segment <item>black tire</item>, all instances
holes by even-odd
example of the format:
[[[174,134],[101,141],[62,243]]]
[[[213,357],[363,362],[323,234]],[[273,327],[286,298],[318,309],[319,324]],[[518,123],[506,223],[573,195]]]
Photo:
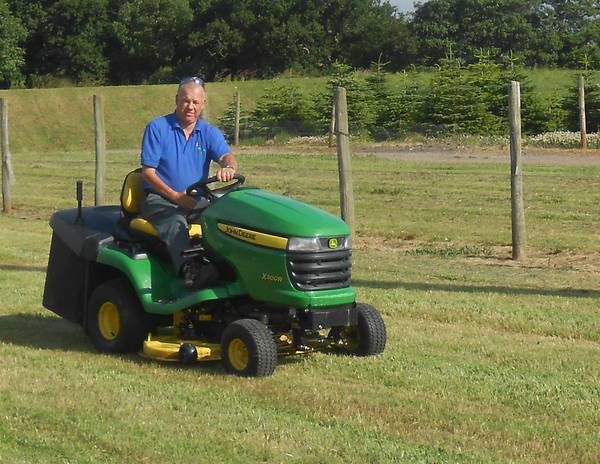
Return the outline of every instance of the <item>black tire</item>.
[[[262,377],[271,375],[274,371],[277,363],[277,348],[270,330],[262,323],[253,319],[240,319],[230,324],[223,333],[221,341],[221,353],[223,366],[228,373],[246,377]]]
[[[385,348],[387,336],[385,323],[381,315],[373,306],[362,303],[357,303],[357,326],[353,326],[337,329],[334,333],[334,338],[343,340],[345,348],[342,349],[347,353],[358,356],[370,356],[379,354],[383,352]]]
[[[144,340],[148,332],[148,320],[136,295],[126,279],[115,279],[100,284],[91,295],[88,306],[87,330],[94,345],[100,352],[119,353],[137,351],[141,349]]]

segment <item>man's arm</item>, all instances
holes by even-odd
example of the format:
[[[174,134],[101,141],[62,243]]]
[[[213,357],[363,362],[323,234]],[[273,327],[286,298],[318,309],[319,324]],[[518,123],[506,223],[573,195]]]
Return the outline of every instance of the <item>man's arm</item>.
[[[232,180],[234,175],[237,171],[237,161],[234,155],[230,152],[225,154],[219,159],[218,163],[220,167],[216,173],[218,180],[222,182],[226,182]]]
[[[183,208],[189,210],[195,206],[196,200],[189,196],[184,192],[177,192],[167,185],[156,173],[156,169],[151,167],[143,166],[142,169],[142,174],[145,180],[149,183],[153,190],[165,198]]]

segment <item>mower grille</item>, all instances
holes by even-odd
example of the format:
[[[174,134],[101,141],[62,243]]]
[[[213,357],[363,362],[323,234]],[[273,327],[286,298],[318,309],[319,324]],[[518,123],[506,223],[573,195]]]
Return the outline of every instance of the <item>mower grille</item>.
[[[301,290],[322,290],[344,288],[350,286],[351,273],[351,250],[340,250],[342,251],[304,252],[288,252],[288,270],[291,281],[295,287]]]

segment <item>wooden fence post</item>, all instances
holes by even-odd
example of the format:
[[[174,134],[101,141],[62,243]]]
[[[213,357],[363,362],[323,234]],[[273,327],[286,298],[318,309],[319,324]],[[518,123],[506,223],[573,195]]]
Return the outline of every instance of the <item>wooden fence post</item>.
[[[102,96],[94,95],[93,98],[94,116],[95,150],[95,206],[104,205],[105,181],[105,172],[106,168],[105,155],[106,151],[104,122],[103,101]]]
[[[9,148],[8,119],[8,104],[6,100],[0,97],[0,146],[2,169],[2,186],[3,208],[3,212],[6,213],[10,212],[12,205],[10,191],[10,184],[15,181],[12,167],[11,156]]]
[[[519,82],[511,81],[511,90],[509,100],[510,145],[511,169],[511,204],[512,234],[512,255],[514,260],[520,260],[525,258],[525,249],[526,235],[522,180],[521,151],[521,110],[520,87]]]
[[[333,139],[335,131],[336,126],[335,122],[336,114],[335,96],[332,103],[331,119],[330,123],[329,136],[328,146],[333,148]]]
[[[350,154],[346,89],[342,87],[336,87],[334,92],[335,118],[336,137],[340,188],[340,202],[342,218],[348,225],[352,234],[354,234],[354,209],[351,160]]]
[[[583,150],[587,149],[587,135],[585,105],[585,84],[584,77],[580,75],[579,82],[578,96],[579,104],[579,120],[581,140],[580,145],[581,149]]]
[[[239,143],[240,127],[240,109],[241,105],[240,98],[240,92],[236,88],[235,101],[235,112],[234,135],[234,139],[233,143],[236,147]]]

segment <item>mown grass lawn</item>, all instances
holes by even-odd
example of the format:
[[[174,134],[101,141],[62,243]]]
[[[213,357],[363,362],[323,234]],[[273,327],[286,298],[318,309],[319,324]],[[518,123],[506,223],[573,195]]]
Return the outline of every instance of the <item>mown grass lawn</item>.
[[[50,232],[47,222],[53,210],[75,206],[75,179],[85,179],[85,204],[93,199],[93,158],[91,153],[45,153],[13,154],[17,182],[11,191],[15,210],[0,220],[0,462],[190,462],[290,462],[313,463],[346,462],[577,462],[600,462],[600,215],[598,208],[600,168],[588,166],[525,166],[525,180],[529,260],[516,264],[509,259],[510,229],[509,167],[497,164],[418,163],[356,156],[353,160],[357,218],[353,278],[360,299],[380,308],[388,328],[388,347],[382,356],[366,359],[320,354],[283,360],[270,379],[243,379],[225,375],[218,362],[189,368],[146,361],[138,356],[107,356],[96,353],[81,329],[61,319],[41,307]],[[338,212],[337,169],[334,153],[300,155],[282,152],[239,154],[248,182]],[[107,200],[116,203],[123,176],[138,163],[136,152],[110,152],[108,165]]]

